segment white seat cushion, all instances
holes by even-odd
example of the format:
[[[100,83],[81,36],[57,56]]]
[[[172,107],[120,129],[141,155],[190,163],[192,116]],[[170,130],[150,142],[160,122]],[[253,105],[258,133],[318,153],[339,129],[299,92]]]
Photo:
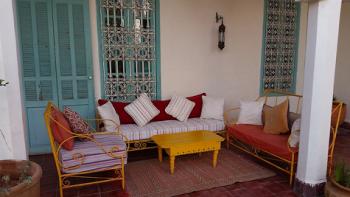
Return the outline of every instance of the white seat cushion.
[[[123,134],[130,140],[138,140],[147,139],[154,136],[152,135],[173,133],[186,132],[198,130],[220,131],[224,130],[225,126],[224,121],[220,120],[211,119],[190,118],[186,122],[182,122],[177,120],[171,120],[152,122],[148,124],[143,127],[140,127],[135,124],[122,124],[120,129]]]

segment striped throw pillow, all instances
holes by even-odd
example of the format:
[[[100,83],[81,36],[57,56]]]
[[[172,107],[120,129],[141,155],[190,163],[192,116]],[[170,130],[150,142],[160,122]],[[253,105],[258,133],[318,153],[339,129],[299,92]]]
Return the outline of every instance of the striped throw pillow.
[[[173,96],[170,102],[164,111],[168,114],[176,118],[180,121],[186,121],[195,105],[195,103],[183,97],[179,96]]]
[[[142,93],[137,99],[128,105],[124,108],[127,113],[131,116],[138,126],[144,126],[156,116],[161,112],[155,107],[146,93]]]

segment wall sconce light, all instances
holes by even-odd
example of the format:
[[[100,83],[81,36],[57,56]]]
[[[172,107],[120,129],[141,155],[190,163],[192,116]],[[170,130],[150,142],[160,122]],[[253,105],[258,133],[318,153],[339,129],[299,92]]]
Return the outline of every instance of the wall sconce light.
[[[218,48],[222,50],[225,46],[225,28],[226,28],[224,24],[223,23],[223,16],[222,16],[217,13],[216,14],[216,23],[218,23],[221,19],[221,25],[219,26],[218,33]]]

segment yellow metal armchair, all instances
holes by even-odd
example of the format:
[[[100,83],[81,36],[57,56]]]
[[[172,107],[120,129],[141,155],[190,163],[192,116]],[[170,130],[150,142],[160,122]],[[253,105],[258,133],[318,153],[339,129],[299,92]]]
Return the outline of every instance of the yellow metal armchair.
[[[64,127],[52,114],[53,110],[57,110],[57,107],[53,103],[49,102],[45,112],[44,117],[47,128],[54,160],[56,167],[59,180],[59,185],[60,197],[63,197],[63,190],[78,187],[114,181],[121,181],[123,190],[125,187],[125,181],[124,166],[127,161],[127,156],[128,144],[124,143],[128,139],[119,132],[119,128],[116,132],[97,132],[93,130],[88,134],[78,134],[70,131],[70,129]],[[65,139],[59,143],[54,139],[55,134],[52,125],[54,124],[58,125],[60,129],[68,133],[70,137]],[[74,144],[72,150],[68,150],[64,148],[64,144],[74,139]]]

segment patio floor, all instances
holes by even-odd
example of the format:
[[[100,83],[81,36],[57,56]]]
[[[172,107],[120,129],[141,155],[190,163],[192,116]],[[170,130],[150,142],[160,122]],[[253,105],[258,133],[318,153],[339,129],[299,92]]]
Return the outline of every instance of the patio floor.
[[[201,191],[193,192],[188,194],[180,195],[181,197],[197,196],[226,197],[224,196],[255,197],[258,193],[259,197],[264,197],[285,196],[283,197],[295,196],[293,193],[291,188],[288,183],[288,177],[284,174],[245,154],[239,153],[253,162],[257,162],[260,164],[265,166],[270,169],[274,170],[277,174],[276,176],[270,178],[240,183]],[[43,170],[43,176],[41,180],[41,196],[50,197],[59,197],[56,171],[53,159],[51,155],[39,155],[37,156],[30,156],[30,160],[34,161],[41,165]],[[77,189],[65,190],[64,195],[66,197],[93,197],[128,196],[127,192],[122,191],[119,183],[108,183],[88,187],[84,187]],[[340,129],[337,139],[335,151],[335,160],[343,160],[350,164],[350,130]],[[147,151],[134,153],[129,154],[128,158],[128,162],[131,162],[143,159],[156,158],[156,150],[151,151]]]

